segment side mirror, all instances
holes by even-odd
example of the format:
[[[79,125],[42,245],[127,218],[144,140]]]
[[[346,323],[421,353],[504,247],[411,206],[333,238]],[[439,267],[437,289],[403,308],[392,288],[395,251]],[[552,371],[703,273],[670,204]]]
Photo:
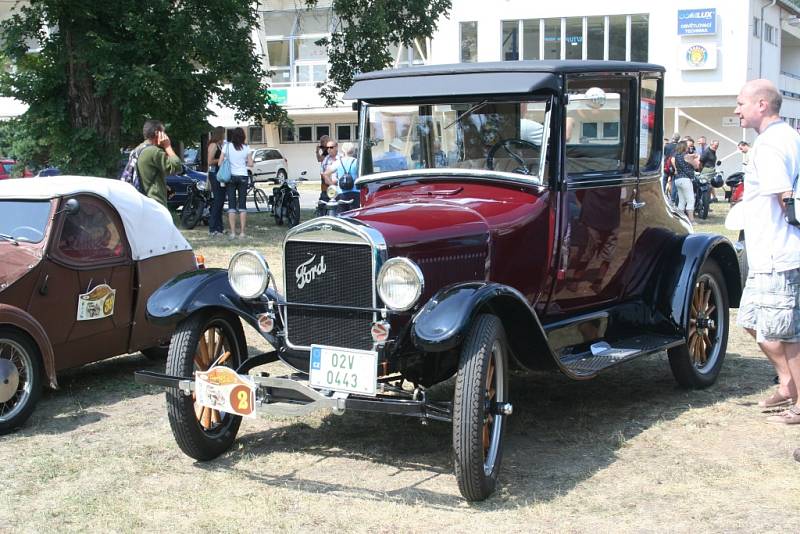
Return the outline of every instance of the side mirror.
[[[69,198],[66,202],[63,209],[60,211],[66,212],[68,216],[76,215],[80,210],[80,204],[78,200],[74,198]]]
[[[254,158],[254,162],[260,162],[264,161],[264,157],[262,156],[257,156],[255,157]]]

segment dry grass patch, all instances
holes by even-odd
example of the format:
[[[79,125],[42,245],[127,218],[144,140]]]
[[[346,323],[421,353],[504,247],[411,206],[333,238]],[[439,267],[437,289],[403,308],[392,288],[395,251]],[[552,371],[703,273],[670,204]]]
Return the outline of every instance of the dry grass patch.
[[[108,531],[344,531],[367,532],[407,531],[504,532],[713,532],[785,530],[798,519],[795,500],[800,488],[791,451],[800,444],[799,428],[768,425],[754,403],[770,389],[773,372],[752,341],[733,326],[727,358],[718,384],[704,391],[685,391],[676,387],[664,355],[640,359],[583,384],[550,374],[514,375],[510,384],[516,410],[508,430],[500,487],[494,498],[470,506],[461,500],[452,472],[449,425],[433,423],[424,426],[414,419],[355,414],[245,420],[233,449],[214,462],[198,463],[183,455],[175,444],[167,421],[163,390],[133,384],[133,370],[160,368],[135,353],[63,373],[59,392],[47,392],[30,422],[18,433],[0,438],[0,530],[34,532],[51,530]],[[209,266],[225,266],[231,253],[244,245],[264,252],[282,281],[280,246],[285,231],[265,216],[251,216],[253,238],[248,243],[209,240],[205,228],[185,232],[199,253],[204,253]],[[726,205],[716,203],[711,218],[697,227],[720,231]],[[251,352],[268,348],[255,332],[247,332]],[[444,383],[436,394],[448,395],[452,386]]]

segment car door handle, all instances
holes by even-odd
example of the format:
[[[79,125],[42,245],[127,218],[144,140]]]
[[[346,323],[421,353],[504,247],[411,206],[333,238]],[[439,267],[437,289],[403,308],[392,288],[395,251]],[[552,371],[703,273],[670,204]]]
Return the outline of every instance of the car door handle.
[[[636,210],[640,209],[646,205],[646,202],[643,201],[641,202],[638,201],[634,199],[630,201],[625,203],[625,205],[629,206],[633,209]]]

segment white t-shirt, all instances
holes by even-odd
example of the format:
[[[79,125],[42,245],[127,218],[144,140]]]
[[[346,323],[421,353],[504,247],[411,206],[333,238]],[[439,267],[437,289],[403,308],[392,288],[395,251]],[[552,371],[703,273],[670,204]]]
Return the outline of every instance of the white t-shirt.
[[[749,271],[757,273],[781,272],[800,267],[800,228],[789,225],[785,220],[780,193],[792,190],[794,181],[800,171],[800,134],[783,121],[777,121],[767,127],[756,139],[750,151],[750,156],[746,171],[743,201],[744,213],[744,225]]]
[[[227,142],[223,150],[225,153],[231,164],[231,174],[238,176],[248,176],[247,162],[247,158],[250,152],[249,145],[242,145],[242,150],[236,150],[233,143]]]

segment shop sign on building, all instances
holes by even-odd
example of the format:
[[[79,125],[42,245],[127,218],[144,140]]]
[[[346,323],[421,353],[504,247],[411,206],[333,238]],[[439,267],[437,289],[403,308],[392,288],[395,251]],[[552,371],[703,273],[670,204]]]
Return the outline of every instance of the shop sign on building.
[[[288,97],[288,89],[267,89],[267,95],[268,101],[278,105],[285,105],[287,101]]]
[[[678,10],[678,35],[712,35],[716,34],[716,9],[712,8]]]
[[[716,69],[717,65],[717,50],[716,43],[700,42],[684,43],[679,49],[679,56],[678,60],[682,70],[707,70]]]

